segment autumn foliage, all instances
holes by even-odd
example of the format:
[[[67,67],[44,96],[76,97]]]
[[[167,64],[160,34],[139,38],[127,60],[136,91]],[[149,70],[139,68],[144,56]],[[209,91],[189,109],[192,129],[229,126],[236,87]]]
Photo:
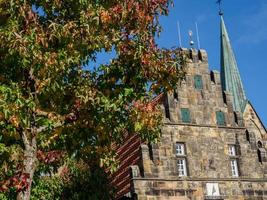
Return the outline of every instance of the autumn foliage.
[[[81,161],[88,163],[88,167],[95,170],[95,166],[100,166],[115,170],[118,163],[114,159],[116,155],[111,148],[114,143],[119,145],[122,141],[122,133],[138,133],[143,140],[152,142],[158,140],[161,122],[160,108],[149,103],[155,95],[170,91],[184,75],[185,57],[180,50],[159,49],[155,41],[155,37],[161,30],[158,21],[159,15],[166,15],[171,4],[170,0],[70,0],[66,1],[60,0],[18,0],[8,1],[0,0],[0,173],[1,191],[5,192],[14,187],[18,199],[30,199],[32,186],[35,194],[39,186],[34,185],[50,178],[45,187],[49,188],[58,175],[60,167],[66,165],[66,160]],[[104,52],[113,52],[115,56],[106,64],[95,65],[99,54]],[[60,187],[65,182],[58,182]]]

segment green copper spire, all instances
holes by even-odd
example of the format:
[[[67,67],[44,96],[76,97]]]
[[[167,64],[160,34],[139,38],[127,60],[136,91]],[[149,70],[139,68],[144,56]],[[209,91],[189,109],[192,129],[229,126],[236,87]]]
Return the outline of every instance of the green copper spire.
[[[243,113],[244,110],[247,102],[247,100],[240,76],[237,64],[234,53],[232,49],[229,37],[226,28],[223,18],[223,16],[221,13],[221,77],[222,87],[223,91],[227,91],[231,93],[233,97],[233,105],[234,111],[238,111],[242,113]]]

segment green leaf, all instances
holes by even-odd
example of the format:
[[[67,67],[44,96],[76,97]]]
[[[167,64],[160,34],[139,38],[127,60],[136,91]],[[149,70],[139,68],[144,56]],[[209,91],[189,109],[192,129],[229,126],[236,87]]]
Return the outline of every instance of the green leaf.
[[[142,125],[140,122],[136,122],[134,126],[134,131],[137,132],[141,131],[143,126]]]

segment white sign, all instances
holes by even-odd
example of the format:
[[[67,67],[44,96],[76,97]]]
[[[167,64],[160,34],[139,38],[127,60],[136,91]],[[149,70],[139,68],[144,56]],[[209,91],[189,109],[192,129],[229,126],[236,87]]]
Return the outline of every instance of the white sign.
[[[218,183],[206,183],[207,192],[207,196],[220,196]]]

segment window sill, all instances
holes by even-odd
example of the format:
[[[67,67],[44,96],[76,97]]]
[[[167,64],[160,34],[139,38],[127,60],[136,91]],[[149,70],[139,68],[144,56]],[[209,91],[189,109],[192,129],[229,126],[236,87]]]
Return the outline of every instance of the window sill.
[[[221,200],[225,199],[226,196],[219,195],[217,196],[205,196],[205,198],[203,199],[208,200]]]

